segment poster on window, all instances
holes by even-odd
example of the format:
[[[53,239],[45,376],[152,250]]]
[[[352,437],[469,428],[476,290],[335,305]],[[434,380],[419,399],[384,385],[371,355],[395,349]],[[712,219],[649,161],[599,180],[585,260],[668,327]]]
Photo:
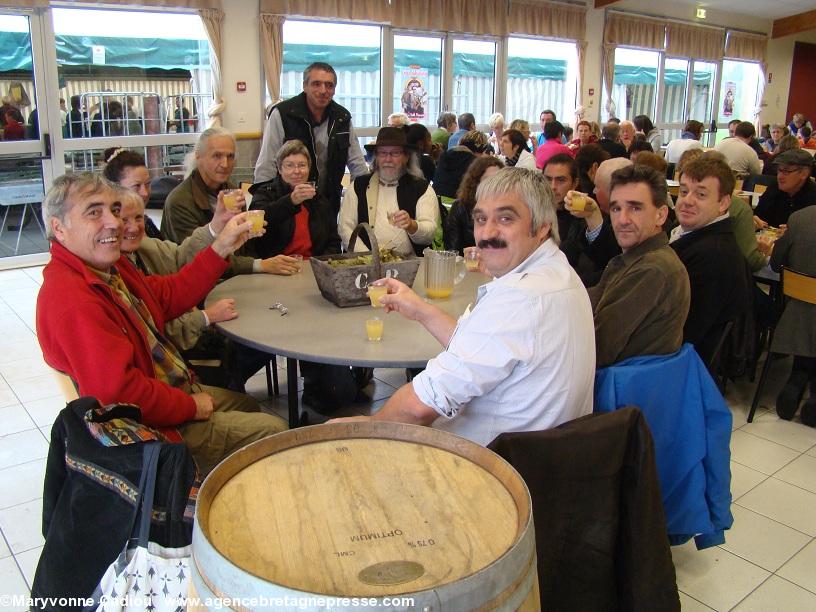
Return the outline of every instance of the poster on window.
[[[423,123],[428,121],[428,93],[425,87],[428,77],[428,70],[417,65],[413,65],[403,69],[402,73],[404,86],[401,101],[402,110],[408,117],[411,121]]]
[[[728,117],[733,116],[736,93],[736,82],[725,82],[725,93],[723,103],[723,116]]]

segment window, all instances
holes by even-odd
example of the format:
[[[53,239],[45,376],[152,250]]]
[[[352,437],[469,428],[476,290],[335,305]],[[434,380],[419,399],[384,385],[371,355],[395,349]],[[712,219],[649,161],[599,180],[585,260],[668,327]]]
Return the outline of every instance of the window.
[[[737,119],[753,122],[754,118],[754,110],[757,104],[757,98],[760,74],[759,65],[755,63],[729,60],[724,60],[717,117],[718,129],[716,140],[718,142],[729,135],[727,126],[728,122]]]
[[[309,64],[319,61],[332,65],[337,72],[338,80],[334,100],[350,111],[355,129],[380,125],[381,27],[287,20],[283,24],[283,61],[281,79],[281,98],[286,99],[302,93],[303,72]]]
[[[488,119],[493,112],[496,56],[496,43],[492,41],[453,39],[453,63],[452,108],[457,115],[466,112],[473,113],[477,124],[486,124]]]
[[[612,98],[615,105],[615,116],[621,119],[631,119],[638,115],[644,114],[655,120],[655,101],[657,90],[657,73],[661,56],[658,52],[618,47],[615,52],[615,63],[612,93]],[[602,120],[607,121],[609,116],[603,103]]]
[[[577,70],[577,51],[574,43],[518,38],[508,39],[507,93],[505,118],[507,126],[513,119],[523,119],[529,122],[534,131],[539,123],[540,113],[547,108],[553,110],[564,125],[570,123],[576,104]]]
[[[394,35],[394,45],[393,112],[405,112],[412,121],[435,127],[436,120],[441,110],[442,53],[443,41],[441,37]]]

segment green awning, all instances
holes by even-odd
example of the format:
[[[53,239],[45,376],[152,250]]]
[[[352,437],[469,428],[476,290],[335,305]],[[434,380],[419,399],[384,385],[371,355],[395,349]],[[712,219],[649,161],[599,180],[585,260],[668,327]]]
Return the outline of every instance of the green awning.
[[[617,84],[629,84],[638,85],[655,84],[657,76],[657,69],[649,67],[621,65],[616,65],[614,73],[614,82]],[[687,74],[685,70],[667,69],[664,72],[664,81],[667,86],[686,84]],[[695,71],[693,79],[695,85],[701,85],[710,84],[712,80],[711,73],[707,72]]]

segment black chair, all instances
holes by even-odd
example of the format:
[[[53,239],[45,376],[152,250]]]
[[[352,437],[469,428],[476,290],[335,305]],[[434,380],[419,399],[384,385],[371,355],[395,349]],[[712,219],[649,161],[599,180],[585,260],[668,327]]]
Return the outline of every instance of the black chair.
[[[673,163],[667,163],[666,174],[667,181],[668,180],[673,180],[674,178],[675,173],[676,169],[676,163],[671,162]]]
[[[270,361],[266,363],[265,368],[267,387],[268,395],[270,396],[279,394],[279,389],[277,368],[276,355],[270,355]]]
[[[767,187],[776,186],[777,182],[777,179],[775,175],[771,175],[759,174],[761,175],[751,174],[743,181],[743,185],[742,187],[743,191],[754,192],[756,185],[763,185]]]
[[[782,293],[786,298],[797,300],[816,305],[816,276],[800,273],[783,267],[782,276]],[[776,354],[771,351],[776,324],[771,328],[768,335],[768,353],[755,392],[747,422],[752,422],[771,364]]]
[[[705,365],[718,387],[720,392],[724,394],[727,381],[727,373],[720,362],[721,355],[723,346],[731,331],[734,325],[734,320],[727,322],[724,326],[717,341],[714,346],[708,361]]]

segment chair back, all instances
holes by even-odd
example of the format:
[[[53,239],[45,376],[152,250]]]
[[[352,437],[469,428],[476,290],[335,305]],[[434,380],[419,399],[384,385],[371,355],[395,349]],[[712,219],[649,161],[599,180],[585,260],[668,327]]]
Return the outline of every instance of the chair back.
[[[795,271],[788,268],[784,268],[782,278],[782,289],[785,296],[804,302],[812,304],[816,304],[816,277]]]

